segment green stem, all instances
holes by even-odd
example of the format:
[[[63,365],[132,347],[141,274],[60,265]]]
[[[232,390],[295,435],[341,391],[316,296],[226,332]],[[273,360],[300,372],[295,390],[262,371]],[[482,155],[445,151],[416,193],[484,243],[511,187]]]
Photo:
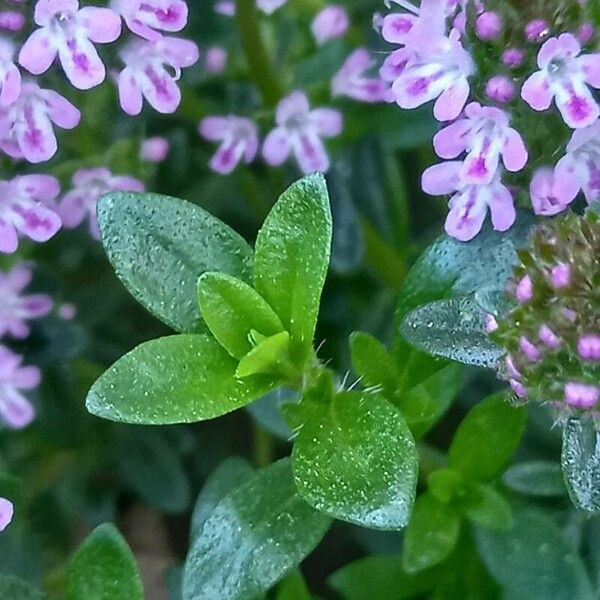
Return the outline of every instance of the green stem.
[[[260,30],[259,15],[255,0],[237,0],[236,7],[236,18],[241,37],[242,44],[246,57],[250,74],[260,91],[265,107],[274,108],[281,97],[281,90],[277,79],[274,74],[272,65],[269,59]]]
[[[273,437],[264,429],[258,425],[254,424],[254,461],[257,468],[261,468],[267,466],[273,462],[274,454],[274,444]]]

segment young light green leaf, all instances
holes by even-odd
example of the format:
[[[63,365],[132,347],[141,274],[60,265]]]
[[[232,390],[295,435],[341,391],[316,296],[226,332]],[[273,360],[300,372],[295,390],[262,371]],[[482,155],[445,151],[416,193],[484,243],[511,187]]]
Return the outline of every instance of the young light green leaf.
[[[89,392],[86,403],[88,410],[95,415],[112,420],[136,424],[164,424],[200,421],[216,417],[237,409],[263,395],[278,384],[274,379],[267,377],[254,377],[241,381],[234,376],[238,364],[212,336],[205,334],[185,334],[157,339],[142,344],[121,358],[98,379]]]
[[[505,485],[512,490],[528,496],[549,497],[558,497],[565,496],[567,491],[565,485],[562,472],[561,467],[558,463],[546,461],[533,461],[515,465],[509,468],[503,475],[502,480]]]
[[[466,479],[486,481],[494,478],[500,473],[519,444],[525,427],[527,417],[526,408],[510,406],[505,400],[503,393],[490,396],[472,408],[461,423],[456,432],[448,453],[448,462],[450,467],[462,473]]]
[[[328,268],[332,234],[331,214],[325,180],[322,175],[315,174],[305,177],[286,190],[272,209],[257,237],[254,278],[256,289],[280,317],[284,327],[290,334],[291,341],[301,356],[305,355],[312,345],[320,303],[321,294]]]
[[[534,509],[513,510],[514,526],[509,531],[494,531],[487,529],[475,529],[475,535],[479,552],[490,573],[503,587],[504,597],[513,600],[525,599],[530,600],[591,600],[595,597],[584,566],[577,553],[550,517]]]
[[[281,376],[289,372],[291,367],[289,345],[290,347],[290,339],[288,331],[283,331],[274,335],[264,339],[239,361],[235,376],[239,378],[244,378],[255,375],[264,374],[268,374]]]
[[[471,483],[466,490],[467,495],[462,506],[466,516],[475,524],[481,527],[497,530],[508,530],[513,525],[512,512],[509,504],[499,492],[489,485],[476,483]]]
[[[143,590],[135,559],[126,542],[117,529],[111,524],[104,524],[95,529],[82,544],[70,561],[67,570],[65,589],[65,600],[143,600]]]
[[[251,281],[252,263],[252,250],[241,237],[218,219],[192,203],[156,194],[139,194],[127,192],[113,192],[102,197],[98,205],[98,219],[104,247],[117,275],[137,301],[165,323],[180,332],[194,332],[203,329],[197,302],[195,288],[198,277],[207,270],[227,273],[246,281]]]
[[[46,597],[44,593],[31,584],[11,575],[0,574],[0,598],[4,600],[44,600]]]
[[[451,553],[457,542],[460,529],[460,519],[457,513],[449,506],[437,500],[430,493],[425,493],[417,498],[411,518],[405,533],[403,560],[403,566],[406,572],[415,573],[440,563]]]
[[[274,600],[312,600],[312,596],[300,572],[297,570],[286,576],[286,578],[280,583]]]
[[[453,298],[437,301],[420,307],[408,313],[401,326],[401,331],[405,338],[415,347],[430,354],[465,364],[493,368],[504,353],[503,349],[496,345],[487,334],[485,321],[486,313],[471,295],[459,298]]]
[[[380,600],[404,600],[424,596],[434,588],[438,575],[434,569],[424,570],[414,574],[406,573],[402,565],[403,560],[401,556],[391,555],[382,555],[363,558],[343,567],[334,573],[328,580],[328,585],[346,600],[365,600],[370,598]]]
[[[284,329],[279,318],[261,296],[251,287],[239,279],[223,273],[207,272],[198,279],[198,298],[201,312],[204,320],[215,337],[228,351],[233,356],[240,359],[250,352],[253,346],[250,340],[251,331],[253,330],[266,337],[281,333]]]
[[[321,405],[301,428],[292,453],[294,476],[299,492],[315,508],[337,518],[363,526],[378,529],[400,529],[407,524],[414,499],[418,466],[415,444],[407,425],[399,411],[380,395],[361,392],[341,392],[334,397],[329,405]]]
[[[576,507],[589,513],[600,513],[600,437],[592,420],[574,417],[570,417],[567,421],[563,431],[563,441],[561,461],[565,482],[571,500]]]
[[[198,497],[193,511],[190,536],[192,543],[196,538],[206,520],[220,501],[235,489],[251,479],[254,475],[255,471],[246,459],[239,457],[230,457],[219,465],[206,481]]]
[[[289,570],[300,563],[317,545],[330,525],[330,519],[311,508],[298,494],[292,477],[289,459],[284,459],[258,472],[255,476],[228,495],[219,503],[205,522],[188,555],[184,571],[183,600],[249,600],[269,589]]]

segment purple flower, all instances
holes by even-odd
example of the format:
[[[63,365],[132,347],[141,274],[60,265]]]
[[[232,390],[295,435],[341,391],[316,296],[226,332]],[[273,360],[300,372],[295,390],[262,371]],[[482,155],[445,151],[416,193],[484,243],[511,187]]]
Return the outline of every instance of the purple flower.
[[[511,355],[507,355],[505,362],[507,371],[511,378],[518,380],[520,380],[522,376],[519,370],[515,366],[513,357]]]
[[[598,141],[600,134],[600,120],[586,128],[574,131],[566,149],[566,155],[560,159],[555,168],[553,194],[562,204],[566,205],[576,198],[577,194],[582,190],[588,203],[595,201],[600,194],[600,145]]]
[[[61,227],[61,220],[53,209],[51,204],[60,192],[59,183],[55,178],[47,175],[26,175],[16,177],[9,181],[0,181],[0,252],[12,253],[17,250],[19,233],[37,242],[44,242],[54,236]]]
[[[64,196],[58,207],[58,212],[62,219],[64,228],[71,229],[78,227],[88,216],[90,234],[96,239],[101,239],[96,214],[96,206],[101,195],[113,191],[131,191],[140,192],[144,191],[144,184],[135,178],[128,176],[114,175],[108,168],[101,168],[82,169],[75,172],[72,179],[73,189]]]
[[[600,336],[595,334],[588,334],[580,337],[578,341],[578,351],[579,355],[583,360],[594,361],[600,361]]]
[[[565,210],[567,205],[554,195],[555,178],[554,169],[547,167],[541,167],[535,171],[530,184],[530,194],[535,214],[547,216],[553,216]]]
[[[309,173],[317,171],[326,172],[329,168],[329,158],[321,139],[335,137],[341,133],[343,125],[343,118],[339,111],[327,108],[318,108],[311,111],[307,96],[302,91],[294,91],[279,102],[276,112],[276,119],[277,127],[270,132],[265,140],[262,151],[266,162],[272,166],[278,166],[285,162],[293,152],[301,170],[305,173]]]
[[[561,344],[561,340],[545,323],[540,328],[538,334],[539,339],[543,344],[549,348],[553,349],[557,349]]]
[[[130,115],[137,115],[141,112],[144,98],[160,113],[172,113],[176,111],[181,99],[181,94],[176,82],[180,78],[181,68],[192,66],[199,58],[198,48],[195,43],[179,38],[162,38],[156,41],[147,41],[137,40],[132,42],[121,51],[120,55],[126,66],[120,74],[118,80],[120,104],[123,110]],[[174,70],[174,76],[165,67],[165,65]]]
[[[62,96],[53,90],[47,89],[41,89],[35,82],[29,82],[22,85],[19,98],[7,108],[0,112],[0,148],[10,156],[18,159],[23,158],[32,163],[39,163],[49,160],[57,152],[57,141],[53,130],[52,123],[64,129],[73,129],[79,123],[81,115],[78,109]]]
[[[0,337],[9,334],[16,338],[21,339],[28,337],[30,330],[27,321],[33,319],[41,318],[49,313],[53,305],[51,298],[45,294],[22,295],[23,290],[29,285],[32,277],[31,269],[26,264],[19,264],[7,273],[0,272]]]
[[[565,33],[556,38],[552,38],[545,42],[539,52],[537,60],[540,70],[534,73],[525,81],[521,93],[523,99],[536,111],[548,110],[553,98],[566,124],[573,128],[583,128],[595,122],[600,114],[600,110],[588,87],[600,88],[600,54],[592,54],[580,56],[581,46],[573,34]]]
[[[500,156],[507,171],[516,172],[524,167],[528,159],[528,154],[520,134],[514,129],[510,127],[508,114],[499,108],[483,107],[474,101],[465,108],[465,118],[460,119],[442,130],[434,137],[434,147],[439,157],[447,159],[455,158],[463,152],[468,152],[460,171],[460,177],[463,182],[469,184],[490,184],[497,172]]]
[[[0,105],[7,106],[16,101],[20,94],[21,88],[21,78],[20,71],[13,62],[15,47],[13,43],[3,37],[0,37]]]
[[[570,265],[565,263],[561,263],[553,267],[551,271],[551,281],[552,287],[556,290],[564,288],[570,286],[571,274],[571,270]]]
[[[535,345],[525,336],[521,336],[519,340],[519,347],[521,351],[529,361],[533,362],[537,362],[541,360],[541,354]]]
[[[343,36],[346,32],[350,24],[347,12],[342,6],[334,5],[327,6],[318,13],[311,24],[311,30],[317,44],[321,45],[330,40]]]
[[[527,302],[533,298],[533,284],[530,275],[526,275],[522,277],[517,285],[515,293],[516,299],[521,303]]]
[[[332,79],[331,88],[333,97],[345,96],[360,101],[370,103],[376,103],[384,100],[388,89],[386,83],[382,80],[378,78],[369,78],[364,76],[365,72],[372,68],[375,64],[375,62],[366,48],[358,48],[347,58],[342,66]]]
[[[87,6],[80,9],[78,0],[38,0],[35,7],[34,20],[40,27],[31,34],[22,47],[19,54],[19,63],[33,74],[38,75],[48,70],[57,56],[68,79],[75,87],[85,90],[101,84],[105,77],[105,68],[92,42],[99,43],[109,43],[117,39],[121,31],[121,19],[112,9]]]
[[[488,41],[496,39],[502,31],[503,25],[502,19],[496,12],[490,11],[486,11],[479,15],[476,20],[475,27],[476,34],[481,40]]]
[[[534,19],[526,24],[524,31],[526,37],[528,41],[534,43],[538,43],[547,36],[550,30],[549,24],[545,20],[541,19]]]
[[[14,513],[14,505],[7,498],[0,497],[0,532],[4,531],[12,521]]]
[[[258,151],[259,143],[257,128],[252,120],[232,115],[225,117],[212,116],[204,118],[201,122],[199,128],[199,134],[207,140],[221,142],[220,147],[210,161],[210,168],[223,175],[231,173],[242,159],[248,164],[254,160]]]
[[[219,0],[215,5],[214,9],[216,13],[226,16],[231,17],[235,16],[236,12],[236,5],[235,0]]]
[[[39,385],[41,378],[40,370],[36,367],[30,366],[22,366],[23,357],[12,352],[7,348],[0,345],[0,417],[11,429],[22,429],[31,423],[35,416],[35,412],[31,404],[20,390],[30,390],[35,388]]]
[[[214,46],[207,49],[205,53],[204,64],[206,71],[212,74],[219,74],[223,72],[226,66],[228,55],[226,48]]]
[[[501,104],[504,104],[511,101],[515,97],[516,91],[515,85],[511,79],[504,75],[497,75],[490,78],[486,84],[486,89],[485,87],[486,94],[489,98]]]
[[[509,379],[509,383],[513,391],[518,397],[522,399],[526,399],[528,395],[525,387],[520,381],[513,379]]]
[[[187,23],[188,9],[186,2],[182,0],[113,0],[110,7],[122,16],[130,30],[136,34],[148,40],[157,40],[162,36],[158,31],[173,32],[181,31]]]
[[[600,398],[600,388],[597,386],[574,382],[570,382],[565,385],[565,401],[570,405],[579,408],[587,409],[592,408],[595,406]]]
[[[506,231],[512,226],[516,218],[516,214],[511,193],[501,182],[499,174],[488,184],[476,185],[468,185],[461,178],[462,163],[458,161],[450,161],[428,168],[424,173],[422,179],[423,190],[427,193],[433,195],[441,195],[454,193],[449,203],[450,211],[445,223],[445,231],[451,236],[461,241],[468,241],[477,235],[482,226],[489,208],[491,213],[492,223],[495,230]]]
[[[498,323],[495,317],[491,314],[487,314],[485,318],[486,326],[486,332],[488,333],[492,333],[498,329]]]
[[[502,53],[501,58],[502,63],[506,66],[511,69],[517,68],[523,64],[525,57],[524,51],[518,48],[509,48]]]
[[[286,4],[287,0],[256,0],[257,7],[265,13],[269,15],[271,14],[281,7]]]
[[[430,36],[443,36],[446,32],[446,17],[453,13],[459,3],[455,0],[423,0],[419,7],[407,0],[390,0],[408,12],[394,13],[388,14],[383,20],[381,27],[381,35],[389,43],[404,45],[412,44],[411,36],[418,29],[428,31]],[[389,0],[385,4],[390,5]]]
[[[21,30],[25,24],[26,19],[22,13],[14,11],[0,11],[0,29],[1,29],[13,32],[17,32]]]
[[[140,149],[140,159],[143,160],[154,163],[159,163],[165,160],[170,150],[170,143],[166,138],[159,136],[144,139]]]

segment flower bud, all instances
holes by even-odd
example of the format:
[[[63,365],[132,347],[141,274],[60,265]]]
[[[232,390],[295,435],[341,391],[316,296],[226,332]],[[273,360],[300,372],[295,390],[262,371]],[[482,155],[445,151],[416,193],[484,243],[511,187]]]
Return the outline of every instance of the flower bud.
[[[543,344],[549,348],[553,349],[557,349],[561,344],[561,339],[545,324],[540,327],[538,336],[540,340]]]
[[[140,149],[140,158],[143,160],[154,163],[159,163],[164,161],[169,153],[170,147],[168,140],[163,137],[156,136],[145,140],[143,142]]]
[[[528,41],[534,43],[538,43],[544,40],[548,35],[550,31],[550,27],[546,21],[542,19],[535,19],[526,24],[524,32],[526,37]]]
[[[516,48],[509,48],[502,53],[501,60],[503,65],[511,69],[515,69],[522,65],[525,59],[525,54],[523,50]]]
[[[25,23],[25,17],[22,13],[14,11],[0,11],[0,29],[7,30],[7,31],[16,32],[20,31],[23,27]]]
[[[489,79],[486,85],[486,95],[491,99],[501,104],[504,104],[511,101],[515,97],[516,91],[515,85],[509,77],[502,75],[497,75]]]
[[[516,289],[516,297],[519,302],[523,303],[529,301],[533,296],[533,288],[532,281],[529,275],[525,275],[519,282]]]
[[[558,290],[569,286],[570,282],[571,273],[570,264],[559,264],[552,268],[551,275],[551,279],[552,285],[555,290]]]
[[[318,13],[312,23],[311,28],[314,38],[318,45],[322,45],[329,40],[343,36],[346,32],[349,26],[349,19],[346,11],[342,6],[331,5],[326,7]]]
[[[570,382],[565,385],[565,401],[571,406],[586,409],[593,408],[597,403],[600,398],[600,388],[597,386],[574,382]]]
[[[490,41],[495,39],[498,37],[502,30],[503,25],[501,17],[496,13],[492,11],[486,11],[478,16],[475,25],[475,30],[478,37],[484,41]]]
[[[579,338],[578,349],[579,356],[584,360],[591,361],[600,361],[600,335],[585,335]]]
[[[218,74],[222,73],[226,65],[228,55],[226,49],[215,46],[207,49],[205,56],[205,67],[208,72],[212,74]]]

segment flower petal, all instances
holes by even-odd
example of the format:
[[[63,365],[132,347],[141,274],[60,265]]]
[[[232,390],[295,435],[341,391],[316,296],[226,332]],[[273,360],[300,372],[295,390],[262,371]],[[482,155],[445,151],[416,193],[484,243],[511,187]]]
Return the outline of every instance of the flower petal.
[[[265,160],[270,166],[278,166],[282,164],[288,159],[291,147],[287,130],[282,126],[271,131],[267,136],[263,144],[262,153]]]
[[[35,411],[28,400],[14,389],[10,388],[4,390],[0,398],[0,415],[11,429],[23,429],[32,422],[35,417]]]
[[[582,183],[578,175],[578,168],[577,159],[571,154],[567,154],[557,163],[554,173],[554,183],[552,195],[558,199],[562,204],[566,205],[573,201],[581,189]]]
[[[434,106],[434,116],[437,120],[442,122],[452,120],[458,117],[465,105],[468,99],[470,91],[470,86],[466,77],[459,77],[453,84],[446,88],[437,100]]]
[[[43,28],[33,32],[25,42],[19,51],[18,60],[21,65],[31,73],[35,75],[41,74],[48,70],[56,57],[57,51],[51,41],[47,31]]]
[[[309,174],[315,172],[326,172],[329,168],[330,164],[328,155],[322,142],[319,136],[302,133],[293,140],[293,149],[300,168],[304,174]]]
[[[126,67],[119,75],[118,81],[119,97],[120,105],[124,112],[132,116],[136,116],[142,111],[143,103],[143,96],[139,85],[136,79],[134,71],[130,67]]]
[[[459,161],[450,161],[431,166],[425,170],[422,176],[422,187],[424,192],[433,196],[445,195],[456,191],[460,185],[460,171],[463,164]]]
[[[467,136],[471,130],[473,123],[466,119],[461,119],[440,130],[434,137],[433,141],[435,152],[440,158],[447,159],[455,158],[465,151],[467,146]]]
[[[77,16],[79,22],[86,33],[87,37],[95,43],[109,43],[114,41],[121,35],[121,18],[113,9],[90,6],[87,6],[80,9]]]
[[[524,83],[521,92],[521,96],[534,110],[539,111],[547,110],[550,106],[554,95],[550,85],[550,82],[544,72],[539,71],[532,74]]]
[[[511,128],[507,128],[505,134],[505,139],[504,146],[502,150],[502,158],[504,165],[509,172],[517,172],[523,169],[527,163],[528,159],[528,153],[522,138],[520,134],[515,130]]]
[[[314,109],[310,114],[310,118],[318,135],[325,138],[338,136],[341,132],[343,127],[343,120],[342,113],[334,109],[322,108]]]
[[[499,183],[492,187],[492,198],[490,204],[491,219],[494,229],[501,232],[506,231],[514,224],[516,217],[516,211],[511,193],[506,187]]]
[[[468,190],[453,198],[450,203],[450,211],[445,222],[445,230],[447,234],[454,238],[465,242],[474,238],[480,231],[486,216],[487,210],[487,203],[479,197],[477,193],[477,186],[472,186]]]

